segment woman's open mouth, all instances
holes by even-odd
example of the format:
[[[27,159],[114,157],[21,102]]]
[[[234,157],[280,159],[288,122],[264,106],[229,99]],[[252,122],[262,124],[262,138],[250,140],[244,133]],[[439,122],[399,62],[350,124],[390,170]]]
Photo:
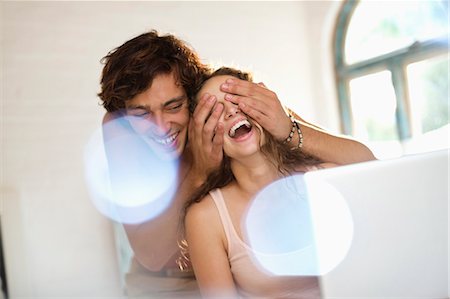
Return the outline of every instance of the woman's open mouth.
[[[252,129],[252,125],[247,119],[243,119],[234,124],[230,129],[228,133],[229,137],[234,139],[238,139],[243,136],[244,136],[249,133]]]

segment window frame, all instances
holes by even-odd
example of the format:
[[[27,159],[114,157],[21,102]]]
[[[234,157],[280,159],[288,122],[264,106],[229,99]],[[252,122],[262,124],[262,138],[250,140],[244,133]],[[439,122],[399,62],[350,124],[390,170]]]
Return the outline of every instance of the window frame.
[[[412,130],[412,124],[406,68],[410,63],[419,62],[434,57],[436,57],[449,52],[449,46],[448,39],[444,38],[437,38],[424,41],[417,41],[410,45],[385,54],[360,61],[348,65],[345,60],[345,44],[347,31],[350,23],[351,18],[360,1],[358,0],[344,0],[339,12],[336,24],[333,44],[334,60],[334,67],[341,122],[341,128],[344,134],[353,135],[354,131],[353,118],[351,109],[349,84],[350,80],[363,76],[386,70],[391,73],[392,83],[395,92],[396,102],[396,126],[399,142],[403,141],[413,137]]]

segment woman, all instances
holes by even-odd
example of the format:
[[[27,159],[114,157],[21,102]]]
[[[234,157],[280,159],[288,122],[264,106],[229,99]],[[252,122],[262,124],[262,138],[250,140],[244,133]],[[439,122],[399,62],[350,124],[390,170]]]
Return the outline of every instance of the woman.
[[[295,172],[304,172],[318,167],[322,162],[301,152],[301,129],[295,121],[292,122],[292,131],[284,142],[277,141],[256,122],[240,111],[237,105],[224,100],[224,93],[220,91],[220,85],[231,76],[251,81],[250,75],[230,68],[221,68],[215,72],[203,84],[197,95],[198,99],[206,93],[216,96],[218,101],[223,103],[224,109],[220,120],[224,128],[224,140],[223,144],[224,156],[220,169],[212,173],[193,198],[186,204],[185,231],[190,260],[203,296],[231,298],[241,297],[298,298],[319,298],[320,294],[317,277],[279,277],[266,274],[254,265],[251,260],[251,249],[243,240],[240,222],[253,197],[263,188],[272,182]],[[293,134],[299,134],[299,144],[291,144]]]

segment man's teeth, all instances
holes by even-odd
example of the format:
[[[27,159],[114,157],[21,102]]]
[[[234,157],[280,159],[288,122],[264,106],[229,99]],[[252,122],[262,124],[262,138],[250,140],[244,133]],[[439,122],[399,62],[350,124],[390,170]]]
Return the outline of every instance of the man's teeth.
[[[163,145],[167,145],[172,143],[176,138],[178,134],[179,133],[175,133],[166,138],[162,139],[153,138],[155,142],[156,142]]]
[[[230,132],[229,130],[229,135],[230,137],[234,137],[237,129],[244,125],[248,128],[252,127],[248,120],[241,120],[231,127]]]

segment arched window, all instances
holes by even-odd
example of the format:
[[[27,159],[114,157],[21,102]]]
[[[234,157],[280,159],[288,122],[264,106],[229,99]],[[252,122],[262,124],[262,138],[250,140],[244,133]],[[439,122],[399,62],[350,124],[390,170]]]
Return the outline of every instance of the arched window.
[[[344,133],[352,135],[368,144],[379,158],[399,156],[404,154],[439,149],[448,147],[449,119],[449,13],[448,1],[369,1],[345,0],[338,17],[334,42],[336,76],[340,110]]]

